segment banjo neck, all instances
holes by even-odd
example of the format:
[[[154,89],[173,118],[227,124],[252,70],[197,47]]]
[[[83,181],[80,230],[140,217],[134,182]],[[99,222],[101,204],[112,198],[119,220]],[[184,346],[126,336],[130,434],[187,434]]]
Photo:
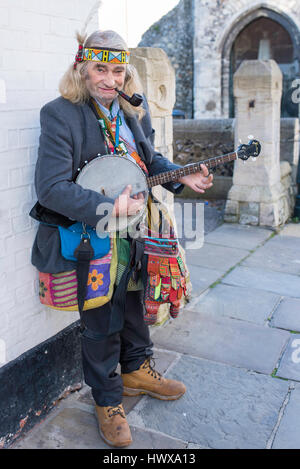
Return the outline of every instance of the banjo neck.
[[[205,164],[208,169],[215,167],[221,164],[236,160],[238,157],[237,152],[234,152],[216,157],[213,157],[206,160],[202,160],[196,163],[192,163],[178,169],[165,172],[152,176],[147,177],[147,181],[149,188],[162,184],[173,181],[177,181],[184,176],[192,174],[200,171],[201,169],[200,165]]]

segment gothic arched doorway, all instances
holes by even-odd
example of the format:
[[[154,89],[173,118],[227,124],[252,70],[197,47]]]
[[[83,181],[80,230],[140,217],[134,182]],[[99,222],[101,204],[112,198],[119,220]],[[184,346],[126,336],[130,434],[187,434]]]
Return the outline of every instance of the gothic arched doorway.
[[[291,86],[293,80],[299,76],[300,66],[299,46],[300,36],[299,31],[295,24],[286,16],[265,8],[261,8],[250,13],[236,23],[223,44],[222,73],[222,112],[230,117],[234,117],[233,76],[238,67],[243,60],[268,59],[274,59],[277,63],[281,70],[283,75],[283,87],[281,109],[281,113],[282,117],[298,117],[298,104],[292,102],[291,98],[291,94],[294,90]]]

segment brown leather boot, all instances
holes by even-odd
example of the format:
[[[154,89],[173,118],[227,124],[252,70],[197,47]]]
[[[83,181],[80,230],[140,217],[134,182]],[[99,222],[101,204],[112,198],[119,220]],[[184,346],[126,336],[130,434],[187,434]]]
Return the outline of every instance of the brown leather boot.
[[[153,397],[163,400],[175,400],[181,397],[185,393],[186,389],[185,385],[182,382],[165,378],[150,365],[150,357],[145,360],[138,370],[128,373],[121,374],[123,382],[123,395],[128,396],[134,396],[142,394],[147,394]]]
[[[103,407],[96,405],[96,413],[98,418],[99,430],[100,434],[102,438],[108,445],[116,447],[123,447],[127,446],[132,443],[132,439],[130,429],[126,419],[125,413],[122,404],[117,405],[119,406],[111,406]]]

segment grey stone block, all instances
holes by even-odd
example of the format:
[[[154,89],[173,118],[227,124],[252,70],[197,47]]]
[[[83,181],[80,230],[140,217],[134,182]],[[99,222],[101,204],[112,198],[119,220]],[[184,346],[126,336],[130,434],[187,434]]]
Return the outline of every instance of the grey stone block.
[[[299,417],[300,413],[300,386],[297,386],[293,391],[292,389],[290,396],[289,401],[286,407],[272,446],[273,449],[300,449],[300,421]]]
[[[187,391],[179,400],[167,402],[148,398],[140,408],[137,416],[135,409],[129,417],[133,423],[137,419],[146,428],[160,431],[178,439],[183,439],[191,444],[207,448],[228,449],[265,448],[273,429],[276,424],[279,412],[288,390],[288,383],[284,381],[240,369],[187,356],[183,356],[166,376],[170,378],[184,381],[187,386]]]
[[[290,339],[287,346],[285,350],[278,369],[276,375],[277,376],[289,379],[300,381],[300,334],[290,334]]]
[[[199,295],[215,282],[221,278],[224,272],[220,270],[209,269],[189,264],[187,264],[190,275],[192,286],[192,296],[194,297]]]
[[[271,373],[275,366],[289,337],[288,332],[224,317],[210,313],[200,313],[193,311],[184,310],[180,316],[158,330],[155,335],[155,346],[193,355],[211,360],[230,364],[265,373]]]
[[[300,239],[300,223],[294,224],[296,223],[287,223],[279,234],[279,236],[284,236],[295,237],[299,239]]]
[[[204,238],[207,243],[217,244],[241,249],[251,250],[269,238],[273,231],[264,228],[251,226],[247,225],[229,224],[223,224],[211,233],[210,233]]]
[[[284,298],[274,311],[272,319],[270,323],[272,326],[289,330],[294,331],[300,331],[300,299],[294,298]]]
[[[271,314],[281,297],[273,293],[255,289],[219,284],[213,288],[208,290],[202,294],[197,302],[193,305],[192,309],[199,312],[210,313],[214,313],[218,315],[230,317],[247,321],[263,325]]]
[[[205,267],[209,269],[213,269],[221,271],[224,273],[230,268],[239,262],[250,253],[247,250],[234,248],[225,246],[219,246],[214,244],[210,244],[206,242],[201,249],[186,249],[186,260],[188,265],[196,265],[201,267]]]
[[[225,277],[222,281],[222,283],[258,289],[273,292],[279,295],[300,298],[300,277],[298,276],[285,273],[275,272],[260,268],[250,268],[242,266],[238,266]]]
[[[72,408],[64,408],[53,418],[47,422],[40,431],[36,431],[28,435],[14,446],[14,449],[113,449],[105,443],[100,436],[96,416],[92,413],[74,407]],[[142,429],[131,427],[133,442],[128,448],[133,449],[142,449],[186,448],[188,443],[146,429]]]
[[[265,245],[259,248],[241,264],[248,267],[261,267],[270,270],[280,272],[284,272],[296,275],[300,275],[300,239],[284,236],[281,237],[277,236],[268,241]]]

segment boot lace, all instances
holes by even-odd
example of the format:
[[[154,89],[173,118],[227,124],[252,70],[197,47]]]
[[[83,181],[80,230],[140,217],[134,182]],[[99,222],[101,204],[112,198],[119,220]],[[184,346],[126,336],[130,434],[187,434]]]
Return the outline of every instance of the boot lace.
[[[147,373],[154,377],[156,379],[161,380],[162,376],[159,372],[154,369],[155,365],[155,361],[153,357],[148,357],[143,365],[144,370],[145,369],[149,368],[148,372]]]
[[[117,405],[119,406],[109,407],[108,410],[108,414],[109,418],[113,417],[113,416],[118,414],[122,416],[121,417],[125,418],[125,415],[123,410],[122,405]]]

